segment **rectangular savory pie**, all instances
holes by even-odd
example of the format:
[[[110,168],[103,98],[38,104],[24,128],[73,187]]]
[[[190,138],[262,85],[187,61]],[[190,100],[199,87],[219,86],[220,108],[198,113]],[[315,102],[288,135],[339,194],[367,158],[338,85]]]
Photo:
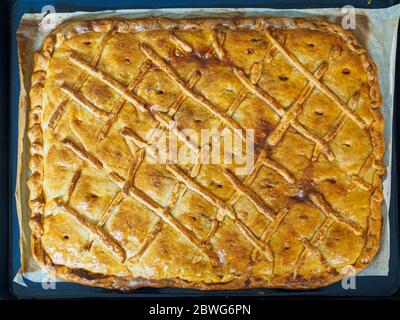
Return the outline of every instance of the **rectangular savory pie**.
[[[171,19],[150,17],[142,19],[116,20],[67,21],[57,28],[44,40],[41,50],[34,53],[34,66],[31,81],[29,119],[27,133],[30,143],[29,201],[32,214],[30,221],[32,252],[41,267],[59,278],[88,285],[127,290],[145,286],[158,287],[168,286],[214,290],[262,287],[307,289],[325,286],[341,279],[350,272],[357,272],[368,266],[380,246],[384,139],[380,92],[375,65],[350,32],[330,23],[300,19],[260,17],[255,18]],[[205,129],[231,130],[236,136],[251,128],[254,135],[254,162],[247,174],[237,174],[232,165],[203,162],[202,151],[208,144],[194,144],[183,132],[186,128],[198,133]],[[162,163],[151,161],[161,151],[157,143],[164,134],[167,142],[176,137],[179,144],[197,155],[194,164],[168,161]],[[151,129],[159,129],[159,134],[147,134]]]

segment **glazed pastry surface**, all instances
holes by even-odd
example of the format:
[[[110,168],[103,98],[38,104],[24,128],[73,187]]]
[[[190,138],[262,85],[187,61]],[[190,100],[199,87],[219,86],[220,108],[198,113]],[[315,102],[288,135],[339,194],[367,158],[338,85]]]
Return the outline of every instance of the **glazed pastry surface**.
[[[145,286],[161,287],[170,286],[217,290],[265,287],[308,289],[325,286],[366,267],[380,246],[383,163],[383,122],[376,67],[351,34],[338,26],[319,21],[266,17],[250,19],[197,19],[177,20],[163,19],[70,21],[60,26],[44,41],[42,50],[35,53],[35,67],[32,75],[31,104],[28,136],[31,142],[31,176],[29,180],[33,253],[40,265],[64,280],[115,289],[127,290]],[[193,144],[182,136],[183,130],[190,129],[199,134],[203,129],[224,129],[234,132],[250,128],[254,133],[254,162],[246,175],[237,174],[238,164],[202,164],[200,144]],[[180,148],[195,155],[194,163],[154,163],[151,159],[161,152],[161,141],[176,139]],[[160,129],[160,136],[148,134],[153,129]]]

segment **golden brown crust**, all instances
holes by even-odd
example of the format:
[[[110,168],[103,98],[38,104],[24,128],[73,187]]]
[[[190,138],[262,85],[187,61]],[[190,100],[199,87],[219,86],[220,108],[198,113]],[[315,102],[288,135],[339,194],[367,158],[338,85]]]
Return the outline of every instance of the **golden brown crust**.
[[[175,277],[168,279],[154,279],[135,276],[98,273],[80,268],[71,268],[54,263],[42,244],[46,198],[43,189],[43,109],[43,92],[46,82],[46,74],[54,52],[66,41],[76,36],[94,32],[107,34],[111,31],[123,34],[133,34],[151,30],[168,30],[172,32],[170,39],[178,49],[187,54],[192,54],[193,48],[174,34],[183,30],[252,30],[266,33],[267,37],[283,55],[285,52],[278,39],[273,38],[268,31],[291,30],[312,30],[338,36],[347,49],[359,57],[367,80],[365,84],[372,119],[354,113],[350,102],[346,105],[333,93],[317,80],[314,85],[328,95],[334,95],[332,99],[340,109],[361,128],[367,126],[372,146],[372,152],[367,161],[371,163],[372,172],[367,182],[354,174],[353,183],[370,194],[369,211],[365,228],[353,221],[347,221],[332,210],[322,195],[310,196],[310,201],[327,216],[333,219],[325,226],[326,230],[332,226],[333,221],[338,221],[356,233],[361,228],[361,234],[365,235],[365,242],[357,259],[350,264],[357,272],[368,266],[380,246],[381,223],[381,205],[383,201],[382,178],[385,170],[382,161],[384,150],[383,130],[384,122],[381,112],[382,100],[378,83],[376,67],[366,52],[357,42],[351,33],[336,25],[324,22],[301,19],[275,18],[262,17],[260,18],[214,19],[186,19],[176,20],[161,18],[150,18],[131,20],[112,20],[68,21],[60,26],[44,41],[41,51],[35,53],[30,94],[31,102],[27,135],[31,144],[30,177],[28,183],[30,194],[29,202],[32,213],[30,224],[32,231],[32,251],[35,258],[42,268],[62,279],[89,285],[122,290],[129,290],[144,286],[197,288],[205,290],[219,290],[268,287],[295,289],[309,289],[325,286],[337,281],[345,275],[342,267],[338,268],[327,267],[324,271],[317,273],[303,273],[296,268],[293,272],[271,276],[253,275],[245,273],[220,282],[211,279],[188,281]],[[322,152],[328,159],[333,157],[328,147],[306,131],[295,118],[301,113],[301,102],[286,113],[273,98],[264,92],[260,92],[255,82],[251,82],[239,67],[236,72],[238,78],[246,88],[272,108],[277,108],[277,114],[284,117],[269,142],[273,145],[279,143],[284,131],[291,127],[304,135],[311,135],[310,140],[316,143],[314,155]],[[179,75],[175,75],[149,47],[143,44],[142,49],[145,55],[168,74],[186,94],[209,110],[229,127],[234,128],[234,123],[219,110],[214,109],[212,104],[190,90],[190,86],[183,82],[179,83]],[[112,79],[105,79],[108,84],[128,101],[139,109],[143,107],[140,99]],[[91,225],[89,221],[79,216],[79,223],[90,228],[95,228],[100,237],[106,237],[109,245],[124,259],[124,251],[98,228]],[[219,199],[202,191],[201,186],[188,184],[187,188],[192,189],[206,198],[221,210],[230,211]],[[217,57],[222,61],[227,61],[229,53],[225,52],[219,42],[219,36],[216,31],[211,40]],[[85,149],[80,149],[76,153],[93,167],[102,168],[102,162],[97,163]],[[65,106],[61,105],[47,122],[48,127],[56,127]],[[309,240],[303,238],[304,247],[315,251],[314,243],[319,244],[321,240],[318,232]],[[282,170],[281,174],[288,183],[293,182],[295,177],[273,161],[272,166],[276,166],[275,171]],[[311,75],[308,70],[300,70],[309,81],[320,78],[318,72],[324,73],[324,66]],[[110,179],[122,187],[125,181],[116,172],[109,172]],[[170,166],[168,171],[184,181],[186,173],[180,172],[176,166]],[[86,103],[91,112],[106,117],[106,112]],[[262,206],[255,192],[250,192],[249,197],[255,205]],[[226,172],[227,178],[241,190],[242,185]],[[168,222],[154,203],[150,209]],[[245,226],[240,224],[239,220],[233,220],[236,225],[245,233]],[[307,96],[307,90],[313,91],[310,83],[301,95]],[[307,255],[304,250],[298,259],[304,261]],[[257,240],[248,235],[255,246],[257,254]],[[78,97],[72,98],[85,106],[85,101],[80,101]],[[93,74],[100,71],[87,69]],[[338,55],[336,48],[331,56]],[[203,251],[207,254],[209,250],[207,246]],[[339,120],[337,127],[344,126]],[[171,224],[180,230],[176,225],[174,220]],[[215,258],[209,253],[210,261]],[[71,89],[64,87],[64,93]],[[133,197],[143,197],[134,193]],[[272,228],[264,233],[273,232]],[[78,58],[74,63],[80,64]]]

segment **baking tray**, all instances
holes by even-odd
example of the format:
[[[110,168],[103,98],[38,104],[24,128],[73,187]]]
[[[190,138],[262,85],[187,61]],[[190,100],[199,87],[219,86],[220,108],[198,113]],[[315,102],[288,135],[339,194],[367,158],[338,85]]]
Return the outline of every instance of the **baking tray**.
[[[3,115],[0,119],[0,299],[9,297],[8,290],[9,254],[9,217],[12,215],[9,212],[9,179],[8,181],[9,165],[9,110],[10,110],[8,96],[8,88],[6,85],[9,75],[9,63],[7,63],[9,54],[7,43],[9,42],[9,35],[7,25],[7,10],[3,9],[0,4],[0,89],[0,105],[2,108]]]
[[[9,1],[9,34],[4,36],[6,41],[8,35],[10,42],[10,56],[11,62],[9,78],[6,73],[2,71],[2,76],[7,75],[1,81],[0,91],[2,99],[6,98],[1,90],[8,90],[5,84],[10,82],[9,93],[9,103],[3,102],[3,117],[0,117],[0,186],[2,191],[0,195],[0,204],[2,212],[0,225],[2,229],[0,237],[4,237],[8,234],[10,239],[0,239],[2,247],[9,243],[9,254],[1,249],[0,297],[19,298],[129,298],[196,297],[200,298],[211,297],[291,297],[295,296],[318,297],[366,297],[389,296],[395,294],[400,285],[399,266],[398,197],[398,149],[397,144],[399,133],[398,127],[399,89],[395,91],[393,129],[392,191],[389,210],[390,230],[390,249],[389,276],[369,276],[357,277],[357,288],[344,290],[340,282],[325,288],[309,291],[292,291],[276,289],[258,289],[212,292],[203,292],[196,290],[168,288],[157,289],[153,288],[144,288],[128,293],[123,293],[71,283],[60,282],[56,284],[56,289],[43,289],[41,283],[35,283],[25,280],[27,286],[23,286],[12,281],[20,266],[19,237],[19,228],[14,195],[17,166],[18,101],[19,97],[19,80],[17,54],[16,31],[23,13],[40,13],[44,5],[53,5],[58,12],[95,11],[118,9],[175,8],[213,7],[218,8],[228,7],[235,8],[247,7],[292,8],[339,7],[346,5],[367,8],[382,8],[391,6],[399,3],[399,1],[373,1],[369,6],[366,0],[360,1],[290,1],[232,0],[204,0],[197,4],[189,0],[148,0],[144,5],[142,1],[100,0],[95,2],[88,0],[81,0],[77,3],[65,0],[46,1],[40,0],[21,0],[19,1]],[[396,73],[396,83],[399,83],[400,64],[397,60]],[[7,225],[7,203],[9,203],[10,230]],[[3,56],[5,52],[0,52],[0,58],[7,62],[7,56]],[[397,56],[400,55],[400,45],[397,45]],[[10,116],[9,123],[4,115]],[[2,62],[2,66],[7,68],[7,64]]]

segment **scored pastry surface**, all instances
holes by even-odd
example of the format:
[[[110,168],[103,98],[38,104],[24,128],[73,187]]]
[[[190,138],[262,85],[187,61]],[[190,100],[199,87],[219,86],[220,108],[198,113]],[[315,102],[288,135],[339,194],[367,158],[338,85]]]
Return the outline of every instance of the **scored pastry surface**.
[[[382,180],[385,170],[382,160],[384,150],[382,104],[375,65],[350,33],[333,24],[301,19],[274,18],[194,19],[177,20],[151,17],[143,19],[117,20],[67,21],[46,38],[40,51],[35,52],[31,87],[28,137],[31,143],[30,175],[29,179],[33,254],[41,267],[60,278],[89,285],[126,290],[146,286],[160,287],[171,286],[213,290],[264,287],[307,289],[325,286],[366,267],[379,249],[381,229]],[[183,129],[225,129],[235,131],[235,138],[246,140],[242,129],[254,129],[255,161],[247,176],[237,175],[234,165],[205,164],[203,148],[185,138]],[[158,155],[157,142],[174,135],[180,145],[196,155],[195,164],[155,164],[148,159]],[[161,133],[147,134],[153,128],[161,129]]]

